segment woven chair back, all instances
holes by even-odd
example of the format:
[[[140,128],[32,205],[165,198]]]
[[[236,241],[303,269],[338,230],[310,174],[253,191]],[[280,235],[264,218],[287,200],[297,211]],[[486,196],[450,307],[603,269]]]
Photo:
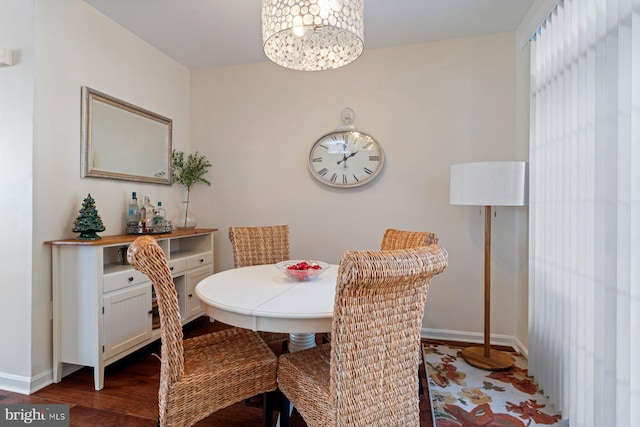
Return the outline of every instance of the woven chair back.
[[[149,236],[140,236],[130,246],[128,250],[128,259],[133,268],[147,275],[151,281],[156,294],[161,328],[161,373],[159,393],[160,413],[164,413],[168,390],[173,384],[181,379],[184,373],[184,360],[183,335],[178,302],[178,297],[165,255],[155,239]]]
[[[431,278],[445,269],[447,265],[447,252],[436,244],[419,248],[391,251],[346,251],[340,262],[337,281],[332,332],[330,376],[330,393],[336,413],[337,425],[419,425],[418,378],[416,374],[419,364],[420,333],[427,293]]]
[[[427,246],[435,244],[438,244],[439,238],[436,233],[428,232],[418,232],[393,229],[387,229],[385,232],[381,243],[380,250],[393,250],[414,248],[422,246]]]
[[[229,238],[231,242],[233,250],[234,264],[235,268],[257,265],[272,264],[290,259],[289,229],[288,225],[278,225],[274,226],[242,227],[229,227]]]

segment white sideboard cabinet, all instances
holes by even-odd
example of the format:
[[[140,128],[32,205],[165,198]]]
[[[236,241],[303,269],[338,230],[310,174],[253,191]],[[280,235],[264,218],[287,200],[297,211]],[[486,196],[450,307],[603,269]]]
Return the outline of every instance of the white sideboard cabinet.
[[[53,323],[53,380],[58,383],[63,376],[82,366],[94,367],[94,381],[96,391],[102,389],[104,384],[104,370],[106,366],[160,338],[158,310],[152,285],[148,277],[134,269],[126,263],[126,249],[136,239],[137,235],[113,235],[94,241],[82,241],[71,239],[44,242],[52,247]],[[184,324],[202,315],[199,302],[194,290],[198,282],[213,273],[213,234],[218,229],[192,229],[188,230],[178,230],[168,234],[153,235],[166,255],[178,296],[181,317]]]

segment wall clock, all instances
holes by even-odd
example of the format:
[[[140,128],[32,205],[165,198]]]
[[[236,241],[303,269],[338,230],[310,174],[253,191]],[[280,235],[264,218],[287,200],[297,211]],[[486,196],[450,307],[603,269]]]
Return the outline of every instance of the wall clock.
[[[355,118],[355,114],[351,108],[345,108],[341,113],[342,124],[337,129],[318,138],[312,146],[308,158],[308,166],[313,177],[322,183],[334,187],[348,188],[360,186],[370,182],[381,172],[384,161],[384,155],[381,145],[371,136],[359,130],[352,124]]]

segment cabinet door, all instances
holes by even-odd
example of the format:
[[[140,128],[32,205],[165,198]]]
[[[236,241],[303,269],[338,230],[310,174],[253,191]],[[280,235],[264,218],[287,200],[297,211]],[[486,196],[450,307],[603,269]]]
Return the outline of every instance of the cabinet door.
[[[195,292],[196,285],[204,278],[212,274],[212,265],[210,264],[205,266],[193,269],[187,271],[187,287],[186,310],[186,318],[188,319],[202,314],[200,306],[200,302]]]
[[[104,339],[104,359],[107,359],[140,343],[150,338],[152,323],[151,317],[152,289],[151,282],[143,284],[122,290],[105,294],[104,301],[104,317],[103,321]]]

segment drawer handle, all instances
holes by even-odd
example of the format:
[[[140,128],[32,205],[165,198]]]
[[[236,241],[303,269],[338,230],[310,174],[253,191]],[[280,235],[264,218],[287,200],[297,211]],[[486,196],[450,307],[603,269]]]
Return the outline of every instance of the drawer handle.
[[[192,298],[193,294],[189,294],[188,297],[191,298]]]
[[[173,265],[171,268],[170,266],[170,271],[173,271],[174,269]]]
[[[132,282],[134,279],[134,277],[129,277],[128,280],[128,282]]]
[[[202,263],[204,262],[204,259],[201,259],[199,260],[201,264]]]

